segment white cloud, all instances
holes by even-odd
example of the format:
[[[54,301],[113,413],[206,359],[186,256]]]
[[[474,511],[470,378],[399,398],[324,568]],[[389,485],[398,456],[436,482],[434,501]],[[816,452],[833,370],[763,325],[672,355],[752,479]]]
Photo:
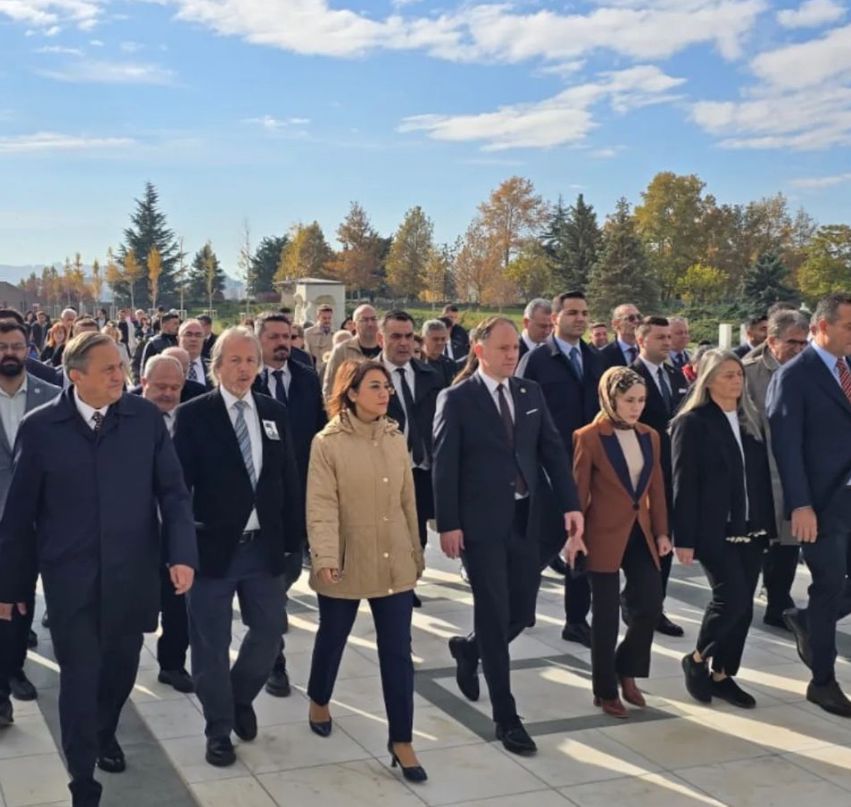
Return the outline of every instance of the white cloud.
[[[128,147],[134,145],[135,141],[129,138],[107,137],[92,137],[78,136],[53,132],[39,132],[34,134],[5,137],[0,137],[0,155],[9,154],[24,154],[58,152],[75,151],[93,151]]]
[[[94,47],[102,47],[104,46],[104,42],[102,40],[94,39],[89,41],[89,44]]]
[[[755,74],[764,81],[777,87],[800,88],[819,85],[828,80],[851,74],[851,24],[830,31],[820,38],[762,53],[753,59],[751,67]]]
[[[44,54],[56,54],[76,56],[82,56],[83,52],[81,49],[62,46],[44,46],[37,49],[35,53]]]
[[[782,26],[790,29],[816,27],[838,21],[845,15],[845,8],[834,0],[805,0],[797,10],[789,9],[778,11],[777,16],[778,23]]]
[[[143,49],[145,47],[140,43],[132,41],[123,41],[119,46],[121,51],[127,53],[135,53]]]
[[[666,75],[655,66],[641,65],[626,70],[601,74],[599,80],[573,86],[544,101],[500,107],[496,112],[451,116],[432,114],[412,116],[404,119],[397,129],[402,132],[424,131],[432,139],[458,142],[481,141],[486,152],[520,147],[541,148],[580,142],[597,126],[592,115],[592,107],[605,101],[617,112],[623,113],[635,108],[673,100],[672,90],[682,84],[684,80]]]
[[[0,0],[0,17],[8,17],[13,21],[39,27],[48,31],[57,30],[60,23],[72,24],[84,30],[88,30],[96,24],[102,7],[102,0]]]
[[[355,57],[376,49],[422,50],[434,56],[455,61],[496,61],[513,63],[533,58],[554,62],[572,61],[595,51],[606,50],[635,59],[665,58],[695,44],[710,43],[726,58],[737,57],[759,14],[768,8],[767,0],[646,0],[640,4],[611,1],[587,14],[560,13],[548,10],[518,11],[508,3],[461,4],[456,10],[428,16],[406,16],[397,8],[389,17],[374,19],[351,9],[332,8],[327,0],[171,0],[178,8],[178,18],[204,25],[221,34],[241,37],[250,42],[302,53],[341,57]]]
[[[172,83],[174,79],[173,71],[156,64],[91,60],[82,60],[64,65],[61,69],[37,71],[39,75],[56,80],[71,83],[138,84],[164,85]]]
[[[247,124],[256,125],[268,131],[280,131],[292,127],[304,126],[310,124],[310,119],[302,117],[293,117],[282,119],[269,115],[246,119],[243,122]]]
[[[851,182],[851,172],[830,176],[816,177],[795,179],[790,182],[792,186],[802,189],[817,190]]]

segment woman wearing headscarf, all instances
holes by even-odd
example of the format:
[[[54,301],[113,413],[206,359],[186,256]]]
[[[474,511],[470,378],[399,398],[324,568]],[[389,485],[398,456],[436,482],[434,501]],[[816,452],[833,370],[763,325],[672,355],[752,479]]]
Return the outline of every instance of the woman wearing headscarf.
[[[645,379],[629,367],[612,367],[604,373],[599,382],[600,412],[592,423],[574,432],[574,474],[586,523],[584,539],[569,538],[567,545],[568,563],[574,569],[584,555],[592,593],[591,655],[594,703],[615,718],[628,718],[628,713],[618,694],[619,684],[625,701],[641,708],[646,702],[634,679],[648,677],[654,629],[662,610],[662,589],[659,558],[671,552],[659,437],[654,429],[638,422],[646,401]],[[625,612],[631,614],[626,635],[617,647],[620,605],[620,569],[625,572],[626,584],[623,594]]]
[[[689,564],[698,559],[713,591],[704,615],[695,650],[682,659],[687,691],[699,702],[709,703],[714,696],[742,708],[753,708],[757,702],[735,682],[752,617],[753,599],[765,549],[776,531],[767,450],[759,416],[744,387],[744,374],[741,360],[732,352],[716,348],[703,354],[696,381],[672,424],[672,438],[674,541],[679,562]],[[707,659],[713,659],[710,675]]]

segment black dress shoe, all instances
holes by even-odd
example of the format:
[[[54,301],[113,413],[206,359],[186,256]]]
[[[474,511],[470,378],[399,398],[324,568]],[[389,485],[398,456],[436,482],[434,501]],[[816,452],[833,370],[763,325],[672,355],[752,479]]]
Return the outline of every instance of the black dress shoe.
[[[25,701],[31,701],[37,699],[37,691],[35,687],[29,680],[22,670],[9,675],[9,687],[12,695],[16,700]]]
[[[423,604],[421,600],[416,593],[412,593],[413,601],[413,607],[416,608],[422,608]]]
[[[97,758],[97,767],[102,770],[109,773],[120,773],[126,770],[126,762],[124,752],[117,741],[114,737],[102,747]]]
[[[236,760],[236,755],[233,746],[229,737],[213,737],[207,739],[205,759],[211,765],[218,767],[227,767],[234,764]]]
[[[686,689],[693,698],[699,702],[704,703],[710,703],[712,699],[712,691],[710,679],[706,662],[698,662],[694,660],[692,652],[683,657],[681,664],[685,675],[685,681]]]
[[[252,705],[244,705],[236,704],[234,712],[234,733],[242,740],[246,742],[253,741],[256,737],[258,732],[256,715]]]
[[[14,723],[13,712],[13,707],[10,698],[4,695],[5,696],[0,696],[0,729],[7,727]]]
[[[568,623],[564,628],[562,632],[562,639],[579,643],[586,647],[591,648],[591,630],[586,621],[581,623]]]
[[[186,670],[182,668],[177,670],[160,670],[158,677],[158,682],[172,686],[177,691],[183,693],[194,693],[194,685],[192,679]]]
[[[274,697],[288,697],[291,693],[291,687],[283,657],[279,656],[265,685],[265,691],[270,695]]]
[[[401,770],[404,778],[409,782],[418,783],[424,782],[428,779],[426,771],[420,765],[408,767],[403,766],[400,761],[393,748],[393,742],[389,740],[387,748],[391,756],[391,767],[394,768],[398,766]]]
[[[35,649],[38,645],[38,637],[36,633],[31,629],[28,631],[27,644],[27,649]]]
[[[766,611],[763,617],[763,624],[772,627],[780,629],[787,632],[790,630],[782,616],[768,611]]]
[[[46,610],[41,620],[41,623],[42,627],[49,628],[49,618],[48,613]]]
[[[810,670],[812,666],[812,652],[810,643],[809,632],[801,613],[798,608],[791,608],[783,612],[783,618],[789,630],[793,633],[795,640],[798,654],[801,660]]]
[[[469,701],[478,701],[480,694],[480,684],[478,674],[478,659],[470,657],[467,646],[468,642],[465,638],[456,636],[449,639],[449,647],[450,653],[456,662],[456,681],[461,692]]]
[[[312,731],[319,736],[325,738],[329,737],[331,735],[333,727],[333,720],[331,719],[325,721],[319,722],[308,719],[309,726]]]
[[[834,680],[828,684],[818,685],[811,681],[807,688],[806,696],[807,700],[819,706],[829,713],[844,717],[851,717],[851,702],[842,691],[837,682]]]
[[[664,635],[678,638],[684,636],[684,631],[682,627],[672,622],[665,613],[662,613],[655,628],[655,631]]]
[[[537,753],[537,747],[535,743],[529,735],[518,718],[504,724],[496,724],[496,738],[501,741],[506,750],[514,754],[527,755],[531,755]]]
[[[756,707],[756,700],[736,683],[733,678],[728,676],[720,681],[716,680],[710,676],[710,681],[711,695],[740,708],[751,709]]]
[[[549,564],[549,568],[553,571],[562,576],[566,576],[568,573],[568,568],[564,560],[560,555],[557,555]]]

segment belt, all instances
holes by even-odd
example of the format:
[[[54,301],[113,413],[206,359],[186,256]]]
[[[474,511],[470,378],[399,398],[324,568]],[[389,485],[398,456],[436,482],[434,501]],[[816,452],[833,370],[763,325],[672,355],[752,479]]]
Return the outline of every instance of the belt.
[[[258,538],[261,531],[257,530],[244,531],[238,541],[239,544],[245,544],[253,542],[257,538]]]

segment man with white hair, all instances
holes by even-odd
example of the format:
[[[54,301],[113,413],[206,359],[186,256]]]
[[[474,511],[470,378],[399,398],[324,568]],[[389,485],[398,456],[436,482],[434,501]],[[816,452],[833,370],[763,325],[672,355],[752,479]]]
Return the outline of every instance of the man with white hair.
[[[537,348],[544,344],[553,330],[552,317],[552,306],[551,302],[542,298],[537,298],[530,301],[526,306],[523,316],[523,330],[520,334],[519,353],[521,359],[528,352]]]
[[[201,322],[197,319],[188,319],[179,325],[178,334],[178,345],[188,353],[189,363],[186,373],[187,380],[202,384],[208,389],[213,388],[208,378],[207,365],[202,355],[204,340],[204,332]]]
[[[686,318],[677,316],[668,319],[671,333],[670,360],[674,367],[680,370],[692,360],[686,348],[690,339],[689,324]]]
[[[631,366],[639,356],[639,348],[636,341],[636,329],[643,317],[634,304],[626,303],[617,306],[614,310],[612,317],[612,326],[617,338],[598,352],[602,358],[604,369],[616,366]]]

